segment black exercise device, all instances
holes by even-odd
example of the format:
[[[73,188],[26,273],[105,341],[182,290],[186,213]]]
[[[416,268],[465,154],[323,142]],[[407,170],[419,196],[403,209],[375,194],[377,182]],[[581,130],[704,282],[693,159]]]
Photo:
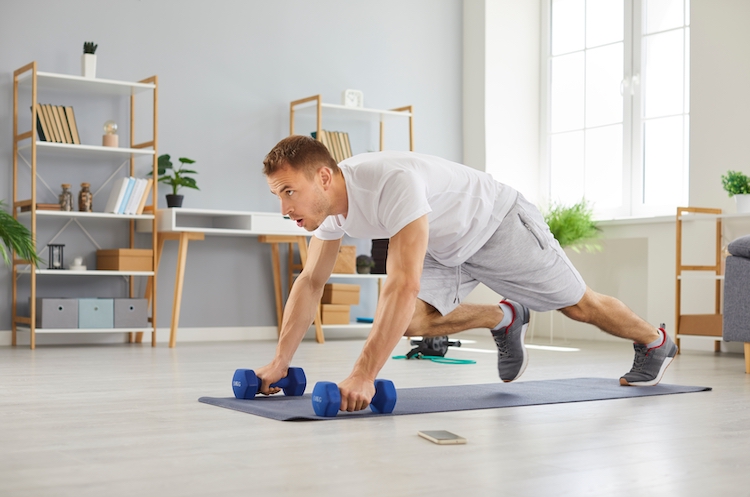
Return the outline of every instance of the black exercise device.
[[[341,403],[341,398],[339,389],[336,383],[330,382],[317,382],[313,390],[312,397],[313,408],[316,415],[326,417],[335,417],[339,411]],[[376,392],[370,404],[371,410],[375,413],[390,413],[394,410],[397,399],[397,395],[395,387],[391,380],[377,379],[375,383]]]
[[[234,394],[237,399],[253,399],[261,386],[261,379],[259,379],[253,370],[247,369],[236,369],[232,382],[232,386]],[[288,369],[287,376],[275,383],[270,385],[272,387],[280,387],[286,396],[299,396],[303,395],[306,385],[306,377],[302,368],[290,367]]]
[[[411,340],[410,345],[417,346],[406,354],[406,358],[410,359],[416,356],[435,356],[444,357],[447,352],[449,347],[453,346],[457,347],[461,347],[461,341],[450,341],[447,336],[438,336],[436,337],[423,337],[422,340]]]

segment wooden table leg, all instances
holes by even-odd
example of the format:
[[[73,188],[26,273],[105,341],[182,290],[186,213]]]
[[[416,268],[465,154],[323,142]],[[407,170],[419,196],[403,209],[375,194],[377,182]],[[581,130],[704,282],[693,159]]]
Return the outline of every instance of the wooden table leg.
[[[184,275],[185,271],[188,245],[188,237],[186,232],[181,232],[179,238],[179,243],[177,265],[174,293],[173,308],[170,332],[170,338],[169,347],[172,348],[176,345],[176,334],[179,322],[179,317],[181,305],[182,292],[184,281]]]
[[[277,323],[277,334],[280,334],[283,316],[283,300],[281,284],[281,273],[280,262],[279,243],[270,243],[272,251],[272,263],[276,309]]]

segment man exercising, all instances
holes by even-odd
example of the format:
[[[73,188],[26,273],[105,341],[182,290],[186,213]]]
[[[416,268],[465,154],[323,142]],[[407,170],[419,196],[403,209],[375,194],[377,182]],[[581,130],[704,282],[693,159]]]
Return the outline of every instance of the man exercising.
[[[286,375],[294,353],[313,320],[325,285],[332,272],[344,233],[356,238],[389,238],[387,271],[370,333],[350,375],[339,384],[342,412],[366,409],[375,392],[374,380],[403,335],[429,337],[446,335],[474,328],[489,328],[498,348],[498,374],[505,383],[517,379],[527,367],[527,354],[524,343],[531,308],[537,311],[559,310],[571,319],[596,325],[605,332],[634,341],[635,358],[631,371],[620,378],[621,385],[648,386],[659,383],[677,348],[665,330],[648,325],[619,300],[590,290],[552,235],[538,210],[515,190],[494,180],[489,174],[433,156],[407,152],[379,152],[356,155],[337,164],[323,144],[306,136],[290,136],[280,141],[265,157],[264,170],[271,192],[281,199],[281,212],[312,233],[306,265],[292,287],[284,313],[275,359],[256,372],[262,380],[261,393],[274,394],[281,389],[268,387]],[[498,305],[469,304],[460,302],[480,281],[504,297]]]

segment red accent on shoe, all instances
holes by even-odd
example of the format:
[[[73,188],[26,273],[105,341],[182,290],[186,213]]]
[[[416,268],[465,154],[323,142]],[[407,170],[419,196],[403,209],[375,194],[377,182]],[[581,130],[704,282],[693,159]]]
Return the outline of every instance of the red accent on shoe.
[[[662,338],[662,342],[658,345],[654,347],[647,349],[646,354],[647,355],[652,350],[657,349],[663,346],[666,342],[666,330],[663,328],[659,328],[657,329],[661,332]]]
[[[508,301],[504,299],[504,300],[500,301],[498,305],[505,303],[509,308],[510,306],[512,316],[511,323],[509,324],[505,327],[506,331],[505,331],[507,335],[509,329],[513,324],[515,322],[516,316],[515,307]]]

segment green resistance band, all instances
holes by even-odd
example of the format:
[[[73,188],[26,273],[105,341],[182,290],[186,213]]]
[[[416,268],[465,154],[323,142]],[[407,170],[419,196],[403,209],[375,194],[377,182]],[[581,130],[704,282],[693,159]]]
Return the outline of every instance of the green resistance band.
[[[418,354],[411,358],[416,359],[429,360],[437,363],[450,364],[476,364],[476,360],[465,359],[461,359],[449,358],[437,356],[425,356],[421,354]],[[393,356],[392,359],[408,359],[406,355],[401,355],[399,356]]]

